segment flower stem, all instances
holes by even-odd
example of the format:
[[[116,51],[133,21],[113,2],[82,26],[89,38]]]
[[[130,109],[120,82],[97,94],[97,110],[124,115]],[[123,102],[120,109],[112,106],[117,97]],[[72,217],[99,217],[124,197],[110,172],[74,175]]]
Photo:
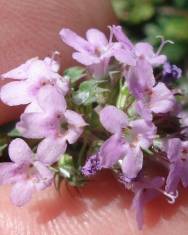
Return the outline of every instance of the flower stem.
[[[127,99],[129,93],[128,92],[128,88],[126,84],[124,84],[126,83],[122,84],[122,81],[120,81],[120,88],[119,93],[116,104],[116,107],[122,110],[124,109]]]

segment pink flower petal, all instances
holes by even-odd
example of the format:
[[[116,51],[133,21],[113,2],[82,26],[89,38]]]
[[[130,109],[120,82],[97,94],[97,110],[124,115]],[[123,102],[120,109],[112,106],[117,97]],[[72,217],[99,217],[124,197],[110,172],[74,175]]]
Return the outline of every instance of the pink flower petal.
[[[96,29],[92,28],[94,29],[89,29],[86,33],[86,37],[89,42],[90,43],[94,45],[95,47],[100,48],[106,46],[108,43],[108,41],[104,33],[100,31],[97,29]]]
[[[64,115],[66,119],[69,124],[74,126],[77,127],[83,127],[87,125],[87,124],[84,120],[81,115],[71,110],[66,110],[66,113],[65,111]]]
[[[167,56],[165,55],[161,55],[157,56],[154,56],[154,57],[150,59],[150,63],[154,66],[160,66],[160,65],[165,63],[167,60]]]
[[[76,142],[83,132],[83,128],[78,128],[72,127],[70,126],[68,130],[65,134],[64,137],[68,142],[70,144],[72,144]]]
[[[83,52],[93,50],[93,49],[89,43],[84,39],[69,29],[65,28],[63,28],[60,32],[61,39],[68,45],[76,50],[80,52]]]
[[[150,58],[154,56],[155,55],[153,49],[153,48],[149,43],[141,42],[139,44],[138,42],[135,46],[135,52],[136,56],[140,57],[143,56],[147,58],[147,57]]]
[[[113,25],[111,28],[111,30],[117,40],[118,41],[122,43],[130,49],[134,48],[133,47],[133,44],[132,43],[128,38],[123,31],[121,26],[117,26]]]
[[[65,154],[64,153],[66,150],[67,145],[64,138],[60,138],[48,137],[49,138],[45,138],[43,141],[42,140],[38,146],[37,153],[37,159],[43,163],[48,165],[52,164],[58,160],[61,154]]]
[[[25,141],[19,138],[15,139],[9,144],[9,150],[8,148],[10,159],[14,162],[19,164],[23,164],[21,163],[27,164],[31,162],[32,160],[33,153],[30,148]]]
[[[19,207],[24,205],[31,200],[32,195],[34,188],[34,187],[33,183],[29,180],[25,181],[22,181],[15,184],[12,189],[11,194],[11,200],[14,205],[19,206]]]
[[[174,139],[170,139],[168,142],[167,156],[170,161],[173,162],[178,160],[179,159],[180,159],[182,148],[182,144],[180,139],[178,138],[172,138]]]
[[[47,168],[49,167],[47,167],[39,161],[35,161],[33,165],[34,165],[35,168],[38,172],[38,180],[36,180],[35,184],[35,188],[38,190],[42,190],[48,187],[52,184],[53,180],[53,173]]]
[[[28,78],[28,69],[31,64],[35,61],[39,59],[36,57],[34,58],[32,58],[28,60],[23,64],[14,69],[13,69],[8,72],[1,75],[3,79],[4,78],[9,78],[19,80],[24,80]]]
[[[74,59],[80,63],[85,65],[88,66],[93,64],[97,64],[100,63],[100,58],[96,56],[94,56],[88,53],[82,52],[83,53],[78,52],[74,52],[72,56],[73,58]]]
[[[27,105],[24,111],[24,113],[39,113],[40,112],[41,114],[42,110],[38,103],[34,100],[33,102]]]
[[[106,130],[110,132],[111,133],[115,133],[120,132],[122,128],[124,128],[128,125],[128,121],[127,116],[125,113],[114,106],[110,105],[107,105],[100,113],[100,121]]]
[[[20,122],[17,123],[16,127],[18,130],[22,135],[23,136],[27,138],[42,138],[46,137],[51,134],[55,133],[59,125],[60,124],[56,121],[60,121],[58,119],[56,120],[48,115],[44,113],[24,113],[21,115],[21,119]]]
[[[150,103],[150,109],[155,113],[166,113],[172,110],[175,104],[175,99],[171,91],[166,87],[164,83],[160,82],[152,89],[152,93]]]
[[[143,154],[139,146],[135,148],[129,148],[126,155],[123,160],[122,165],[122,170],[125,176],[128,180],[132,180],[132,179],[136,178],[136,177],[141,169],[142,169],[143,161]]]
[[[18,167],[15,163],[9,162],[3,162],[5,163],[0,163],[0,184],[7,184],[16,182],[18,179],[23,178],[23,174],[17,174],[18,172]]]
[[[1,88],[1,94],[0,92],[1,99],[4,103],[9,105],[10,106],[18,105],[23,104],[27,104],[31,102],[32,100],[32,98],[28,91],[28,87],[26,82],[24,81],[13,81],[15,82],[11,82],[5,85]]]
[[[151,145],[156,133],[156,128],[151,121],[149,122],[147,122],[143,119],[138,119],[133,121],[132,120],[129,124],[132,128],[132,132],[135,137],[137,144],[138,145],[142,148],[145,149],[149,148],[150,144]]]
[[[66,108],[66,102],[64,97],[55,87],[48,85],[46,85],[40,89],[37,99],[39,104],[42,109],[48,113],[58,113],[58,112],[62,114],[63,113],[65,112]]]
[[[115,49],[113,53],[114,57],[120,62],[127,65],[135,66],[136,64],[136,60],[134,55],[133,52],[127,49],[119,48],[121,49]]]

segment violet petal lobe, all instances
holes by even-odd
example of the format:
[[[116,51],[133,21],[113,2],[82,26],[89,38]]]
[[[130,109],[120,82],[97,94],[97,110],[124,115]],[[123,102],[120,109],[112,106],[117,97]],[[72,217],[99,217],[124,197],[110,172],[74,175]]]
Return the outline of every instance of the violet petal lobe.
[[[143,162],[143,154],[139,146],[135,147],[137,148],[133,147],[129,147],[126,154],[123,159],[122,164],[122,169],[123,173],[127,180],[127,182],[130,182],[137,177],[138,174],[142,168]]]
[[[132,43],[128,38],[123,31],[123,30],[121,26],[112,25],[114,26],[110,26],[112,27],[110,28],[117,41],[118,41],[122,43],[130,49],[133,49],[133,45]]]
[[[63,154],[66,150],[67,145],[64,138],[58,137],[56,138],[52,136],[50,137],[48,137],[41,141],[39,145],[38,144],[37,155],[37,160],[38,160],[43,163],[48,165],[52,164],[58,160],[61,154]]]
[[[26,143],[25,141],[19,138],[15,139],[10,143],[8,151],[9,151],[9,155],[11,160],[16,163],[20,164],[24,163],[25,164],[29,164],[32,160],[33,153],[30,148]]]
[[[30,138],[42,138],[46,137],[52,133],[54,133],[56,130],[58,126],[58,124],[55,118],[51,117],[51,116],[44,113],[23,113],[20,120],[17,124],[16,127],[23,137]]]
[[[67,105],[63,94],[60,93],[55,87],[48,85],[45,86],[41,88],[39,93],[37,97],[38,102],[41,108],[45,111],[49,113],[50,112],[55,113],[53,112],[60,113],[64,113],[66,109]]]
[[[127,150],[127,145],[125,142],[124,138],[122,138],[120,134],[114,134],[108,139],[104,142],[100,149],[99,154],[100,161],[103,168],[110,168],[119,160],[124,156]]]
[[[91,176],[96,174],[97,172],[97,171],[101,170],[102,166],[101,165],[100,159],[98,155],[98,154],[94,155],[93,155],[88,158],[84,166],[83,165],[81,172],[82,170],[82,174],[84,174],[86,176]]]
[[[2,101],[6,104],[10,106],[13,106],[23,104],[27,104],[31,102],[32,98],[30,94],[29,93],[27,83],[24,81],[14,81],[12,82],[11,82],[2,86],[0,93],[0,97]]]
[[[170,90],[166,87],[164,83],[160,82],[152,89],[151,99],[150,97],[150,103],[149,105],[151,110],[155,113],[166,113],[172,110],[175,104],[176,103],[175,98]]]
[[[66,28],[63,28],[60,32],[61,39],[62,39],[64,43],[65,43],[76,50],[80,52],[91,51],[93,49],[88,41],[84,39],[75,33],[71,30]]]
[[[100,121],[106,130],[113,134],[114,133],[122,132],[121,131],[121,129],[127,127],[128,123],[128,119],[126,114],[125,113],[114,106],[110,105],[108,105],[103,109],[101,110],[100,115]]]
[[[31,200],[32,195],[34,188],[34,186],[32,182],[33,181],[27,180],[23,181],[21,181],[15,184],[12,189],[11,194],[11,200],[13,203],[15,205],[20,207],[24,205]]]
[[[96,48],[100,48],[105,47],[108,43],[108,41],[104,33],[100,31],[97,29],[91,28],[93,29],[89,29],[86,33],[86,37],[89,43],[90,43],[96,47]]]
[[[162,177],[155,177],[154,179],[150,180],[145,180],[142,182],[135,182],[133,191],[135,192],[135,195],[133,199],[132,206],[136,213],[136,218],[139,230],[140,229],[142,229],[144,220],[143,215],[144,206],[155,198],[159,195],[159,193],[158,189],[160,189],[164,183],[164,178]]]

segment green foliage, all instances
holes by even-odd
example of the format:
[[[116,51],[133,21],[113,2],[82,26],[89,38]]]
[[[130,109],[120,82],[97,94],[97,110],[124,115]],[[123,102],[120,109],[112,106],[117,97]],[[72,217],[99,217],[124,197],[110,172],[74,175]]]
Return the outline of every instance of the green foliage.
[[[16,137],[20,137],[21,135],[17,129],[15,128],[14,128],[10,131],[9,131],[7,135],[10,137],[14,137],[12,138]]]
[[[84,68],[77,66],[73,67],[71,67],[67,69],[64,71],[64,75],[68,77],[66,78],[69,79],[72,84],[73,84],[82,78],[86,75],[86,72]]]
[[[62,155],[58,163],[55,182],[55,185],[58,190],[60,189],[60,184],[62,180],[66,179],[69,184],[73,186],[79,187],[84,185],[86,181],[85,177],[81,174],[80,169],[77,168],[75,162],[75,161],[72,156],[68,154],[63,154],[65,155]]]
[[[147,1],[133,0],[126,0],[128,1],[122,0],[113,0],[112,2],[114,7],[117,14],[121,20],[127,20],[132,23],[139,23],[140,21],[144,21],[150,19],[154,14],[154,6],[153,6],[151,1],[145,0]]]
[[[4,142],[1,138],[0,141],[0,156],[2,156],[3,152],[6,148],[7,146],[6,142]]]
[[[99,101],[97,102],[102,103],[104,102],[103,97],[104,99],[103,94],[106,92],[108,92],[108,89],[107,89],[100,87],[101,84],[105,82],[105,81],[94,80],[94,79],[92,80],[88,80],[81,83],[78,90],[74,92],[73,98],[76,105],[89,105],[93,103]]]

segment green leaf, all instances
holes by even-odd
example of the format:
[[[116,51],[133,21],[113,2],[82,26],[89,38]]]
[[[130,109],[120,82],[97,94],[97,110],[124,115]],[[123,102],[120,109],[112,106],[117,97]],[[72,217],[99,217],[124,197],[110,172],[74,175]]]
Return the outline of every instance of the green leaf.
[[[186,0],[173,0],[174,4],[178,7],[183,7],[181,8],[185,7],[188,7],[188,1]]]
[[[152,1],[130,0],[112,0],[112,3],[115,11],[118,17],[122,20],[128,21],[131,23],[135,24],[139,24],[143,21],[145,21],[149,19],[154,15],[155,11],[154,5]]]
[[[21,135],[17,129],[15,128],[11,130],[8,134],[9,137],[21,137]]]
[[[92,79],[91,80],[85,81],[81,83],[79,89],[74,93],[73,98],[75,104],[78,105],[88,105],[98,101],[101,102],[103,97],[101,97],[101,96],[103,92],[107,92],[108,90],[104,88],[99,87],[99,83],[100,84],[105,82],[100,80],[100,81]]]
[[[75,166],[74,161],[72,156],[67,154],[63,154],[60,159],[58,163],[58,169],[59,173],[57,175],[58,179],[56,183],[57,183],[57,186],[59,186],[60,182],[59,179],[61,179],[61,177],[67,180],[68,183],[73,186],[79,187],[84,185],[86,181],[84,176],[81,174],[80,169],[75,168]],[[56,187],[58,188],[60,187]]]
[[[4,139],[0,139],[0,156],[2,156],[4,150],[8,145]]]
[[[155,13],[153,5],[149,3],[144,3],[144,4],[140,1],[139,2],[136,6],[132,9],[133,10],[129,12],[129,21],[133,22],[131,23],[137,23],[135,24],[142,22],[140,21],[145,21],[151,18],[154,14]]]
[[[159,23],[163,30],[164,36],[169,39],[177,41],[183,40],[181,41],[187,41],[188,39],[188,21],[186,17],[162,17],[159,19]]]
[[[84,68],[77,66],[73,67],[72,67],[65,70],[64,75],[68,77],[66,78],[69,79],[72,84],[76,82],[80,79],[84,77],[86,74],[86,70]]]

